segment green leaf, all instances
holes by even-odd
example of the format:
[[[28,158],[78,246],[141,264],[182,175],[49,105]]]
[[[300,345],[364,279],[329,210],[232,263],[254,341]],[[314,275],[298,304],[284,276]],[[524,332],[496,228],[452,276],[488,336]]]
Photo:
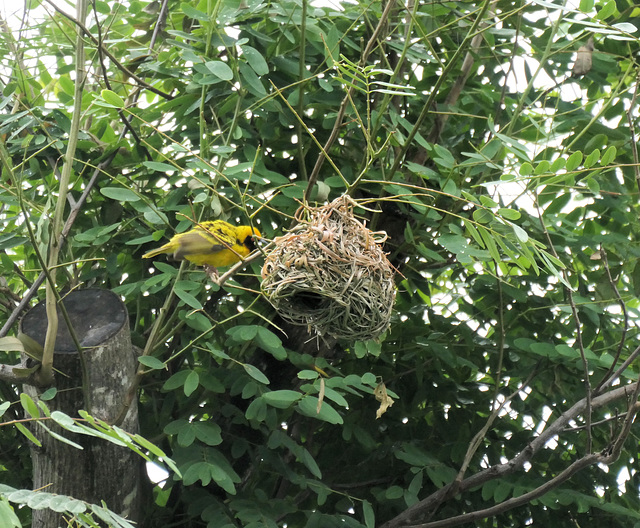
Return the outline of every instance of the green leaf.
[[[184,382],[183,390],[186,397],[190,396],[198,387],[199,385],[199,376],[197,372],[193,370],[190,370]]]
[[[6,401],[1,403],[0,404],[0,417],[2,417],[4,415],[11,405],[11,402]]]
[[[367,353],[367,350],[365,344],[361,341],[357,341],[354,346],[353,350],[355,354],[358,359],[361,359],[365,357]]]
[[[521,214],[520,212],[513,209],[505,208],[501,208],[498,210],[498,214],[504,218],[508,220],[515,221],[520,219],[521,218]]]
[[[171,376],[164,384],[162,388],[165,391],[169,391],[174,390],[183,386],[190,372],[189,370],[180,370]]]
[[[325,387],[325,398],[330,400],[339,405],[345,408],[348,408],[348,403],[346,399],[340,393],[329,387]]]
[[[170,276],[171,277],[175,276],[178,274],[178,270],[174,267],[166,263],[162,262],[154,262],[154,266],[160,271],[164,274],[166,274]]]
[[[263,327],[258,327],[257,329],[256,340],[257,344],[266,351],[270,353],[278,360],[282,360],[286,359],[287,355],[286,351],[282,345],[280,338],[267,328]]]
[[[255,380],[263,384],[267,385],[270,383],[267,377],[258,369],[254,366],[249,364],[243,364],[245,371]]]
[[[233,79],[233,73],[230,67],[225,63],[221,61],[209,61],[205,63],[206,68],[215,76],[224,81],[229,81]]]
[[[482,224],[487,224],[491,222],[494,218],[494,216],[491,212],[486,209],[475,209],[473,212],[473,218],[477,223]]]
[[[496,503],[500,503],[504,501],[508,497],[509,497],[512,491],[512,485],[507,482],[500,480],[494,492],[493,498]]]
[[[112,106],[116,108],[124,108],[125,104],[123,99],[113,91],[104,88],[101,92],[101,98],[107,103]]]
[[[306,396],[298,403],[297,407],[300,413],[306,416],[319,419],[334,424],[343,424],[343,419],[338,412],[334,409],[325,401],[322,402],[319,413],[317,412],[319,399],[313,396]]]
[[[267,92],[262,82],[251,67],[244,63],[240,63],[239,66],[240,77],[243,85],[251,93],[259,97],[266,97]]]
[[[255,398],[249,405],[245,413],[245,419],[252,421],[263,422],[267,415],[267,405],[263,398]]]
[[[571,172],[575,170],[582,162],[583,156],[582,152],[577,151],[572,154],[568,158],[565,166],[567,171]]]
[[[38,407],[31,397],[27,394],[23,392],[24,393],[20,393],[20,401],[23,408],[27,414],[33,418],[40,418],[41,415]]]
[[[601,165],[605,166],[610,164],[615,160],[617,153],[617,148],[614,146],[610,146],[605,152],[602,156],[601,161]]]
[[[483,206],[490,209],[498,207],[498,203],[489,197],[485,195],[480,195],[480,201]]]
[[[138,359],[139,363],[149,368],[156,370],[161,370],[166,368],[166,364],[156,357],[150,356],[139,356]]]
[[[303,398],[303,394],[292,390],[278,390],[264,393],[262,397],[267,404],[274,407],[282,409],[289,408],[294,403]]]
[[[497,263],[501,262],[501,257],[494,240],[492,234],[488,230],[483,228],[479,230],[480,233],[485,243],[486,247],[494,261]]]
[[[532,174],[533,174],[533,168],[532,164],[528,162],[523,162],[520,167],[519,172],[521,176],[528,176]]]
[[[21,423],[15,423],[16,428],[28,439],[32,442],[38,447],[42,447],[42,445],[40,441]]]
[[[317,379],[320,375],[317,371],[313,370],[303,370],[298,373],[298,377],[299,379],[308,380],[313,380]],[[640,271],[640,264],[637,266]]]
[[[524,244],[528,242],[529,241],[529,237],[525,230],[523,229],[519,226],[515,224],[510,224],[516,236],[520,242]]]
[[[553,344],[542,342],[535,342],[530,344],[530,350],[536,354],[548,358],[556,356],[556,349]]]
[[[223,440],[221,434],[221,428],[217,424],[210,422],[194,422],[191,424],[194,430],[196,438],[205,444],[211,446],[215,446],[221,444]]]
[[[370,502],[365,499],[362,503],[362,513],[364,517],[364,523],[367,528],[375,528],[376,524],[376,517]]]
[[[601,10],[597,13],[596,17],[600,20],[605,20],[616,13],[616,4],[615,0],[609,0],[604,5]]]
[[[206,332],[210,330],[212,326],[211,321],[201,312],[189,312],[185,318],[185,320],[188,326],[200,332]]]
[[[57,392],[57,388],[55,387],[50,387],[50,388],[41,394],[40,394],[39,398],[41,402],[53,400],[52,399],[56,396]]]
[[[40,422],[39,426],[45,430],[50,436],[58,441],[68,445],[76,449],[81,450],[85,449],[81,445],[53,431],[47,427],[44,423]]]
[[[170,164],[162,162],[149,161],[145,161],[141,164],[153,171],[160,172],[174,172],[179,169],[174,166]]]
[[[247,45],[242,45],[241,47],[243,54],[249,65],[254,71],[258,76],[265,75],[269,73],[269,67],[266,61],[259,51],[252,47]]]
[[[599,149],[595,149],[588,155],[584,161],[584,166],[585,168],[589,168],[595,165],[596,163],[600,158],[600,153]]]
[[[464,218],[462,220],[466,229],[471,235],[476,242],[481,248],[486,248],[483,240],[475,226],[472,222]]]
[[[597,194],[599,193],[601,189],[599,184],[595,178],[589,177],[584,180],[587,185],[587,186],[592,193]]]
[[[24,352],[24,346],[21,340],[16,337],[7,336],[0,338],[0,351],[7,352],[13,352],[11,351],[20,352]]]
[[[450,151],[438,144],[435,144],[434,147],[435,153],[434,160],[437,164],[446,169],[452,169],[456,163],[456,161]]]
[[[184,14],[191,18],[192,18],[201,22],[210,22],[211,18],[205,13],[195,8],[191,5],[184,2],[180,4],[180,8]]]
[[[142,198],[138,194],[131,190],[126,188],[105,187],[100,189],[100,193],[104,196],[111,199],[122,202],[133,202],[138,201]]]
[[[616,23],[612,24],[612,27],[620,31],[621,32],[623,32],[631,34],[635,33],[638,31],[638,27],[635,25],[628,22],[619,22],[621,23]]]
[[[594,0],[580,0],[579,9],[584,13],[589,13],[593,10],[594,6]]]
[[[546,160],[541,160],[535,168],[534,173],[536,175],[540,175],[548,172],[550,168],[550,162]]]
[[[7,528],[22,528],[22,525],[19,519],[9,504],[6,498],[2,497],[0,501],[0,526]]]
[[[400,486],[394,485],[393,485],[386,490],[384,497],[389,500],[393,500],[400,499],[403,495],[403,490]]]
[[[303,448],[301,449],[299,454],[300,460],[311,473],[314,476],[319,479],[323,478],[322,477],[322,473],[317,463],[308,450]]]
[[[198,300],[198,299],[189,293],[177,287],[174,290],[177,297],[181,299],[185,304],[196,310],[202,310],[203,308],[202,304]]]
[[[243,343],[251,341],[255,339],[258,334],[259,328],[262,328],[257,325],[239,325],[229,329],[226,333],[231,339],[237,343]]]
[[[57,423],[63,427],[68,429],[72,428],[75,424],[74,420],[71,417],[60,411],[53,411],[51,414],[51,418]]]

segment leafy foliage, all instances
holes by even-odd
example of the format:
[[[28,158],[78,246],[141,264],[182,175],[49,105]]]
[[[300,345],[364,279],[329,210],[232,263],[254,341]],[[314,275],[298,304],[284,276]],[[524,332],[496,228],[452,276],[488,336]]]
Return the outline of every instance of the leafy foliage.
[[[144,519],[151,525],[348,527],[453,526],[474,520],[478,526],[581,526],[639,522],[636,426],[639,265],[637,103],[638,7],[626,0],[583,0],[577,7],[558,2],[352,2],[330,6],[294,0],[267,3],[251,0],[177,2],[110,2],[96,0],[85,22],[87,59],[79,129],[73,131],[75,20],[54,10],[39,24],[32,16],[18,41],[15,30],[1,28],[0,174],[0,335],[14,334],[16,307],[40,273],[51,242],[51,224],[59,194],[60,169],[71,135],[78,134],[65,215],[67,226],[57,277],[58,289],[91,285],[112,289],[127,302],[134,341],[141,349],[140,417],[143,437],[151,440],[178,465],[155,488]],[[260,260],[253,261],[220,287],[201,270],[159,259],[151,266],[140,258],[147,249],[205,219],[255,224],[269,240],[287,231],[302,200],[321,203],[346,193],[363,204],[356,213],[391,236],[386,248],[397,270],[398,294],[391,328],[379,342],[334,342],[285,325],[259,292]],[[3,481],[29,495],[28,453],[15,426],[0,427]],[[0,489],[0,518],[19,526],[31,497]],[[592,35],[596,38],[592,70],[581,78],[570,77],[576,50]],[[0,388],[6,422],[19,418],[20,387],[3,381]],[[383,380],[394,403],[377,421],[374,391]],[[16,350],[0,348],[3,363],[16,363]]]

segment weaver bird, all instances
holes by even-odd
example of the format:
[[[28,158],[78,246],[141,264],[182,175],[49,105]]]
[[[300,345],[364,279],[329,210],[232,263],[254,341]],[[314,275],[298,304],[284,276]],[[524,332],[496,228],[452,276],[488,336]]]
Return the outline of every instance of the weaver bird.
[[[170,254],[177,259],[185,259],[200,266],[204,266],[208,269],[229,266],[244,259],[256,248],[254,238],[261,238],[261,234],[257,229],[250,226],[234,226],[222,220],[202,222],[190,231],[173,236],[168,243],[143,255],[143,258],[149,258],[162,254]]]

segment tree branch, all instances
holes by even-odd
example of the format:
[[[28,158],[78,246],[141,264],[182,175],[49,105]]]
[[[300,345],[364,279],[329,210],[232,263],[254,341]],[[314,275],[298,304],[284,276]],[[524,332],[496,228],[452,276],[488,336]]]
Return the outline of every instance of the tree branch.
[[[555,477],[544,484],[533,490],[518,497],[514,497],[492,507],[462,515],[438,521],[415,525],[409,525],[413,528],[443,528],[457,526],[473,522],[477,520],[489,518],[514,508],[525,504],[543,495],[567,480],[579,471],[587,467],[603,461],[605,457],[599,454],[589,454],[576,461]]]
[[[472,488],[476,488],[494,479],[503,477],[519,470],[554,437],[560,435],[569,423],[588,410],[587,396],[576,403],[556,419],[553,423],[534,438],[529,443],[520,453],[505,463],[492,466],[458,483],[456,492],[452,494],[450,489],[454,482],[438,490],[392,519],[383,524],[380,528],[397,528],[416,525],[417,521],[426,517],[442,502]],[[543,492],[527,500],[540,496],[567,479],[581,469],[598,462],[611,463],[614,459],[612,455],[606,457],[600,454],[588,454],[572,464],[560,474],[541,486]],[[494,512],[493,508],[478,511],[483,512],[481,516],[475,516],[476,512],[441,521],[418,525],[422,528],[432,528],[459,525],[502,512],[522,504],[511,499],[494,507],[497,508],[508,503],[508,508]],[[640,383],[636,382],[615,389],[591,399],[591,410],[596,409],[631,395],[636,397],[640,389]],[[628,434],[632,421],[632,413],[635,417],[636,406],[632,404],[627,415],[627,421],[623,430],[616,440],[613,451],[621,447]],[[455,520],[457,524],[435,524]],[[530,493],[537,493],[537,488]]]
[[[21,363],[13,365],[1,364],[0,362],[0,381],[14,385],[20,385],[22,384],[37,385],[37,369],[25,374],[16,373],[14,369],[20,369],[25,371],[30,370],[25,363]]]

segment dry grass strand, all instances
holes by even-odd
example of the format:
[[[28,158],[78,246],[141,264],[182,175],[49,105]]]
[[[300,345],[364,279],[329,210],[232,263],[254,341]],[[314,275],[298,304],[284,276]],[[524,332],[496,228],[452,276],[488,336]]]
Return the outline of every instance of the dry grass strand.
[[[262,291],[281,317],[294,324],[306,325],[320,334],[328,334],[353,341],[375,339],[388,328],[395,298],[394,271],[381,247],[387,237],[385,232],[372,232],[353,215],[354,200],[344,195],[321,208],[301,207],[295,215],[299,223],[287,234],[275,239],[275,248],[267,255],[262,271]]]

